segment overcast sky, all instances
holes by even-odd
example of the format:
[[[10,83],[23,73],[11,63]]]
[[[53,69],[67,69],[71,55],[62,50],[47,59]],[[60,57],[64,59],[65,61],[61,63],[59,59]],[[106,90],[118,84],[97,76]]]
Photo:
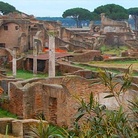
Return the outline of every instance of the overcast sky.
[[[3,2],[6,2],[12,5],[18,10],[30,15],[34,15],[36,17],[62,17],[63,12],[68,9],[72,8],[76,8],[76,7],[88,9],[89,11],[93,11],[96,8],[102,5],[111,4],[117,4],[121,6],[122,6],[127,9],[129,8],[138,7],[138,0],[3,0]]]

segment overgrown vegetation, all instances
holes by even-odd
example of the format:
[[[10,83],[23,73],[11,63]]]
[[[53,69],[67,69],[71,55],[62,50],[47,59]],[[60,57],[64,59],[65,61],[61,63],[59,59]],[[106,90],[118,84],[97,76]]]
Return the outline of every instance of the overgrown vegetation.
[[[17,118],[17,116],[7,111],[0,108],[0,118],[6,117]]]
[[[131,65],[126,72],[121,77],[121,78],[118,77],[112,73],[105,70],[99,70],[99,77],[101,81],[100,82],[104,84],[109,90],[109,95],[104,98],[107,98],[114,97],[119,106],[117,110],[111,110],[107,109],[105,105],[102,105],[97,102],[94,98],[92,92],[90,95],[89,102],[87,102],[79,97],[74,96],[78,102],[80,106],[79,106],[77,114],[75,116],[74,125],[71,129],[57,128],[56,127],[52,128],[47,124],[47,126],[43,127],[39,127],[34,131],[32,132],[39,134],[38,136],[41,138],[48,138],[47,134],[49,133],[46,131],[51,129],[51,134],[53,133],[52,130],[56,129],[58,131],[53,131],[57,134],[56,135],[50,135],[51,138],[137,138],[138,136],[138,98],[137,98],[133,101],[129,101],[128,103],[128,107],[131,111],[132,112],[127,112],[125,108],[123,98],[121,98],[126,91],[130,89],[131,84],[132,80],[131,73]],[[43,126],[42,120],[39,126]],[[43,132],[43,137],[42,135]]]
[[[45,121],[44,123],[43,121],[40,117],[40,122],[38,126],[36,127],[32,127],[31,131],[31,135],[34,137],[43,138],[67,138],[68,134],[68,132],[64,129],[60,127],[50,124],[49,123]]]
[[[103,45],[100,49],[103,54],[109,54],[113,55],[120,56],[121,52],[122,52],[128,49],[127,46],[118,46],[120,47],[114,46],[107,46]]]

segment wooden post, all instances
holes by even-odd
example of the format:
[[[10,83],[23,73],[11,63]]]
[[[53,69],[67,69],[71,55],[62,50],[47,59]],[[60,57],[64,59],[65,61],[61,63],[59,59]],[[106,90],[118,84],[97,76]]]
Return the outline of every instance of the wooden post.
[[[53,36],[49,36],[49,77],[55,77],[55,37]]]

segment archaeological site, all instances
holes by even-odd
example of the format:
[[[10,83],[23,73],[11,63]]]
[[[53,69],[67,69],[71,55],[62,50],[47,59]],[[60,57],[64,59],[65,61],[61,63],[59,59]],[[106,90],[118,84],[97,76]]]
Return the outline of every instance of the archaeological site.
[[[9,130],[13,135],[22,137],[25,135],[28,124],[38,123],[38,117],[41,116],[47,121],[55,125],[61,126],[73,127],[74,116],[77,111],[79,104],[76,97],[85,101],[88,102],[91,92],[95,100],[109,109],[114,110],[118,107],[118,103],[114,97],[108,98],[103,98],[109,94],[104,91],[109,91],[109,87],[103,83],[100,83],[99,72],[98,70],[119,71],[123,74],[123,73],[128,71],[128,69],[131,65],[119,67],[118,65],[113,66],[101,64],[97,64],[105,62],[107,63],[120,61],[124,62],[130,60],[136,61],[138,58],[138,32],[131,29],[130,25],[126,22],[113,20],[109,18],[103,13],[101,15],[101,24],[97,25],[92,22],[91,21],[89,27],[75,28],[64,28],[59,21],[47,21],[37,20],[34,16],[30,16],[26,14],[15,12],[0,16],[0,99],[0,108],[4,109],[17,116],[17,119],[11,118],[0,118],[0,133],[5,134],[5,128],[8,122],[9,126]],[[138,78],[135,74],[132,78],[131,89],[127,89],[125,93],[122,97],[123,103],[127,110],[128,100],[132,99],[138,95]],[[104,46],[110,46],[120,50],[124,45],[128,48],[123,51],[119,50],[119,54],[112,53],[107,54],[100,48]],[[33,78],[25,79],[17,77],[18,70],[22,70],[33,74]],[[138,73],[138,68],[132,68],[133,73]],[[37,77],[37,74],[46,74],[45,77]],[[7,70],[12,72],[12,76],[7,74]],[[117,89],[118,89],[122,86],[119,85]],[[117,78],[121,78],[120,74]]]

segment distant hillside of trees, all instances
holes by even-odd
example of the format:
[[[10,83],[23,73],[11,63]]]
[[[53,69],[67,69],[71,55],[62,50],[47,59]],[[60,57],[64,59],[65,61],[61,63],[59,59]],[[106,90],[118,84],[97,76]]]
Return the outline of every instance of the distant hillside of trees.
[[[76,25],[76,21],[74,19],[70,18],[54,17],[37,17],[38,20],[53,21],[57,21],[61,22],[62,26],[67,27],[75,27]],[[81,24],[83,28],[84,26],[87,27],[89,26],[90,21],[86,20],[87,21],[82,21]]]
[[[37,17],[35,18],[39,20],[50,21],[57,21],[61,22],[62,26],[67,27],[76,27],[77,25],[75,20],[71,18],[67,18],[57,17]],[[81,26],[84,27],[88,27],[90,23],[90,21],[88,20],[84,21],[81,21]],[[100,21],[94,21],[95,24],[100,24]]]
[[[77,25],[76,26],[76,21],[74,19],[70,18],[55,17],[37,17],[35,18],[39,20],[50,21],[57,21],[61,22],[62,26],[67,27],[76,27]],[[90,23],[90,21],[82,21],[81,26],[84,27],[88,27]],[[128,23],[129,23],[132,29],[134,29],[134,20],[132,19],[128,19]],[[95,23],[93,24],[98,25],[102,23],[98,20],[93,22]]]

